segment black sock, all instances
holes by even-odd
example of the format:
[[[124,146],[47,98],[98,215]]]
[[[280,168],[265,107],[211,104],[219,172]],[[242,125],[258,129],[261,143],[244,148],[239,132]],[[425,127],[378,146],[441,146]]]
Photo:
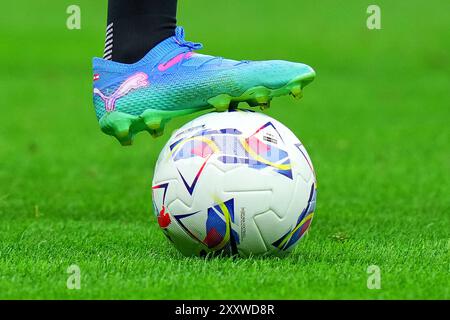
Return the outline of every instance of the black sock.
[[[176,26],[176,18],[177,0],[108,0],[108,18],[105,45],[104,59],[125,63],[133,63],[139,60],[152,48],[157,44],[169,37],[174,35]]]

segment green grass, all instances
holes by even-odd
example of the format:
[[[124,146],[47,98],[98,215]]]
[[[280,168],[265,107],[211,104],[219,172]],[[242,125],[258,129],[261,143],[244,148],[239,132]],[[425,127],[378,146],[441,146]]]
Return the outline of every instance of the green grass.
[[[179,1],[179,22],[187,30],[187,39],[204,43],[208,53],[239,59],[284,59],[304,61],[317,69],[317,80],[307,88],[301,103],[287,97],[277,99],[268,113],[290,127],[304,142],[316,167],[319,184],[318,205],[311,231],[292,255],[285,259],[188,259],[181,256],[163,237],[151,212],[151,178],[155,161],[170,132],[193,117],[187,117],[171,122],[165,135],[157,141],[145,134],[138,135],[133,148],[123,148],[112,138],[100,133],[91,102],[91,57],[102,53],[107,1],[77,1],[82,10],[82,30],[70,31],[65,28],[66,8],[72,1],[56,1],[3,3],[0,24],[1,115],[0,122],[0,298],[83,298],[171,298],[204,299],[224,298],[287,299],[331,298],[346,299],[450,298],[450,142],[449,129],[450,107],[450,24],[448,17],[450,2],[434,0],[403,3],[384,0],[376,1],[382,10],[382,31],[369,31],[365,26],[367,1],[221,1]],[[66,289],[67,269],[72,263],[81,267],[81,290]],[[381,290],[369,290],[366,285],[368,265],[381,267]]]

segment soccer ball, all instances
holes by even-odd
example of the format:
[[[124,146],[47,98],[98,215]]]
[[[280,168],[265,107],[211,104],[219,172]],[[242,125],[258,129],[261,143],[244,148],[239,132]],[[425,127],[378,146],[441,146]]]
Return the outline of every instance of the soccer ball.
[[[302,144],[290,130],[279,122],[263,114],[246,111],[231,111],[222,113],[208,113],[188,123],[174,133],[162,151],[156,165],[152,187],[154,210],[160,227],[169,240],[185,255],[207,255],[215,253],[246,256],[267,254],[284,255],[293,249],[308,229],[312,220],[316,202],[316,178],[310,158]]]

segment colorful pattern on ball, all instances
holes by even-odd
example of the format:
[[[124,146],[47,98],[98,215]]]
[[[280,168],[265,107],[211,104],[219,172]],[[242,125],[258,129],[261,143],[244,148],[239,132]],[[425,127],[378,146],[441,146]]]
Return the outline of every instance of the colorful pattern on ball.
[[[195,235],[189,223],[189,218],[199,213],[199,211],[193,213],[174,216],[176,220],[185,231],[193,238],[206,246],[210,249],[216,251],[220,250],[229,251],[236,254],[236,246],[239,242],[239,237],[236,231],[231,227],[235,221],[234,208],[234,199],[230,199],[223,202],[219,202],[213,206],[207,209],[207,218],[205,227],[206,229],[206,237],[202,239]]]
[[[284,150],[274,145],[273,142],[282,141],[281,136],[263,135],[264,139],[271,144],[262,141],[256,135],[259,133],[264,133],[265,129],[271,127],[278,133],[273,123],[267,122],[252,134],[247,137],[242,137],[242,133],[238,129],[232,128],[227,128],[218,130],[214,130],[202,128],[201,130],[178,140],[170,145],[171,155],[175,163],[180,160],[195,157],[200,157],[205,160],[195,176],[193,181],[190,185],[178,168],[178,172],[188,192],[192,195],[195,187],[206,164],[211,156],[215,155],[219,161],[225,164],[245,164],[254,169],[261,170],[269,167],[278,173],[292,180],[292,174],[291,165],[288,153]]]
[[[282,237],[278,240],[271,244],[281,250],[286,250],[288,249],[297,242],[298,242],[308,229],[313,217],[316,204],[316,196],[317,192],[314,184],[313,183],[311,190],[307,206],[300,215],[294,228],[290,230]]]

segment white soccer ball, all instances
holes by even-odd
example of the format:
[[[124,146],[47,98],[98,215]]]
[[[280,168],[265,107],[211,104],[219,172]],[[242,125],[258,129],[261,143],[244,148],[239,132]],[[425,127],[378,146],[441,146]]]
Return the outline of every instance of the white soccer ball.
[[[316,204],[316,179],[311,161],[305,149],[297,137],[286,127],[279,122],[263,114],[246,111],[232,111],[221,113],[209,113],[190,122],[174,133],[162,151],[157,162],[152,185],[154,210],[160,226],[167,237],[184,255],[205,255],[212,253],[238,254],[242,256],[269,254],[282,255],[290,251],[295,247],[310,225]]]

